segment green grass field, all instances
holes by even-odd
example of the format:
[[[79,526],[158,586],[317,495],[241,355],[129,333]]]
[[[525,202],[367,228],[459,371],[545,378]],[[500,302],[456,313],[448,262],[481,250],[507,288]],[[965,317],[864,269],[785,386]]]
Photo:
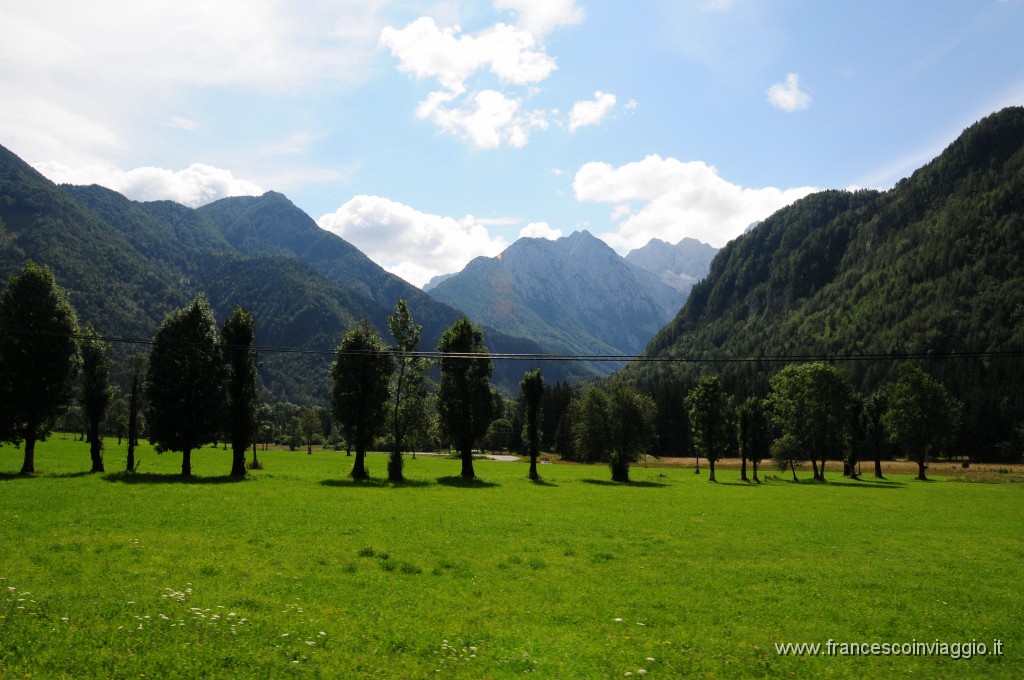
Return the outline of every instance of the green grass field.
[[[478,484],[459,483],[459,461],[436,458],[406,460],[407,485],[355,484],[346,477],[352,459],[334,452],[260,452],[265,469],[240,482],[229,481],[230,453],[207,448],[193,455],[194,482],[179,481],[180,454],[157,455],[143,445],[139,475],[123,476],[125,452],[109,441],[104,458],[111,473],[90,475],[87,445],[57,435],[37,448],[37,477],[19,478],[22,451],[0,447],[0,678],[348,677],[508,677],[531,673],[560,678],[799,677],[1024,677],[1021,647],[1024,486],[894,477],[885,483],[845,481],[833,470],[829,484],[791,483],[781,474],[761,485],[741,484],[737,470],[719,469],[717,485],[687,469],[634,467],[630,485],[612,484],[604,466],[543,465],[541,485],[526,480],[527,464],[477,461]],[[775,643],[823,643],[846,642],[1004,643],[1002,656],[780,656]],[[378,480],[385,475],[385,456],[371,454],[368,467]]]

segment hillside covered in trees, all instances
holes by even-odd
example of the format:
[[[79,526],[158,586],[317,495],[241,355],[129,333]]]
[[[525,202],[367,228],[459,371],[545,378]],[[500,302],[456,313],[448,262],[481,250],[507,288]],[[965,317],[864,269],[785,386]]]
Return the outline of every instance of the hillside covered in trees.
[[[224,318],[237,303],[254,312],[259,346],[332,350],[344,333],[365,317],[386,339],[387,317],[398,299],[406,299],[417,323],[423,326],[422,350],[433,350],[444,329],[461,314],[387,272],[342,238],[325,231],[281,194],[269,192],[259,197],[232,197],[194,210],[169,201],[139,203],[100,186],[56,186],[9,151],[0,146],[0,280],[5,281],[30,259],[53,268],[58,284],[65,288],[82,321],[91,323],[102,335],[149,340],[165,314],[205,291],[218,318]],[[263,383],[272,401],[327,402],[327,354],[266,352],[261,355]],[[534,354],[547,351],[537,343],[484,328],[491,351]],[[516,388],[524,366],[511,363],[496,367],[495,382]],[[545,371],[557,380],[590,375],[582,366],[546,364]]]
[[[831,357],[848,372],[855,387],[865,396],[895,375],[899,358],[913,358],[966,405],[957,448],[973,455],[1002,458],[1019,455],[1024,437],[1024,107],[1001,110],[970,127],[939,156],[888,191],[827,191],[811,195],[772,215],[752,231],[729,243],[714,259],[708,277],[694,287],[682,311],[647,346],[645,357],[686,361],[635,363],[626,369],[625,375],[657,393],[686,392],[703,373],[717,373],[733,395],[766,394],[769,378],[785,364],[783,357]]]

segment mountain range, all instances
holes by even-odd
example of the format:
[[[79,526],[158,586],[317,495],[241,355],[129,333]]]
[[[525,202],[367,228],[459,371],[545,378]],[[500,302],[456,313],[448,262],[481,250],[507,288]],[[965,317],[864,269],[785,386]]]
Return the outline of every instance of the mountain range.
[[[682,293],[688,293],[695,283],[706,276],[712,260],[718,251],[715,247],[692,238],[685,238],[674,245],[660,239],[652,239],[644,246],[629,252],[624,256],[627,262],[656,274],[662,282]]]
[[[329,355],[345,331],[365,317],[388,339],[386,319],[399,297],[407,300],[416,322],[423,326],[422,350],[433,350],[443,330],[462,314],[381,268],[344,239],[325,231],[281,194],[270,192],[258,197],[232,197],[193,210],[169,201],[138,203],[100,186],[56,186],[8,150],[0,146],[0,278],[19,272],[27,259],[50,266],[84,322],[91,322],[101,334],[148,341],[166,313],[205,291],[219,319],[239,303],[255,313],[258,345],[291,349],[287,352],[264,351],[262,377],[270,400],[326,402]],[[485,327],[486,341],[492,352],[538,354],[548,351],[533,341]],[[546,362],[543,369],[551,381],[576,379],[593,374],[578,364]],[[495,363],[495,382],[515,390],[526,366],[518,362]]]
[[[782,209],[720,250],[706,278],[694,286],[678,315],[652,339],[644,353],[655,362],[630,364],[624,375],[652,389],[669,387],[682,394],[705,370],[719,373],[732,394],[767,393],[767,378],[789,357],[828,356],[844,367],[861,393],[867,395],[892,378],[901,360],[917,361],[965,404],[959,447],[974,454],[999,458],[1024,449],[1024,108],[1014,107],[995,113],[965,130],[942,154],[887,191],[827,191],[813,194]]]
[[[479,257],[470,262],[462,271],[437,283],[428,291],[435,299],[465,311],[482,322],[509,334],[529,337],[560,355],[634,355],[643,349],[651,337],[675,315],[685,299],[684,292],[662,281],[659,274],[631,263],[589,232],[582,231],[554,240],[539,238],[520,238],[495,258]],[[606,373],[615,365],[595,362],[592,366]]]

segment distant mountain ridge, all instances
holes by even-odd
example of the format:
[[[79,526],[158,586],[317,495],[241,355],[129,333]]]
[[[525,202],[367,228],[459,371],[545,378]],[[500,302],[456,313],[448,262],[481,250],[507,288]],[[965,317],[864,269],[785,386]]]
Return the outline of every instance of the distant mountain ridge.
[[[581,355],[630,355],[639,352],[647,342],[679,309],[685,296],[663,282],[653,273],[628,263],[606,244],[585,230],[553,241],[541,238],[521,238],[495,258],[475,258],[459,273],[437,284],[429,293],[436,299],[464,310],[484,323],[510,334],[527,336],[558,353]]]
[[[710,267],[710,263],[719,249],[698,240],[686,237],[674,245],[660,239],[651,239],[645,246],[628,252],[624,257],[629,263],[655,273],[661,281],[682,293],[688,293],[695,283],[705,277]]]
[[[150,339],[163,316],[205,291],[218,317],[223,319],[236,303],[248,307],[256,318],[259,345],[315,349],[333,348],[344,332],[366,317],[389,340],[386,319],[398,298],[407,299],[416,321],[424,327],[421,349],[432,350],[444,329],[462,313],[436,301],[414,286],[389,273],[341,238],[324,230],[282,195],[271,191],[259,197],[232,197],[194,210],[169,201],[139,203],[99,186],[56,186],[8,150],[0,146],[0,287],[30,259],[53,268],[59,285],[67,289],[82,321],[92,323],[104,335]],[[296,352],[261,355],[263,379],[272,399],[323,403],[327,394],[326,369],[330,355]],[[533,341],[484,328],[486,341],[493,352],[540,354],[549,351]],[[497,362],[494,382],[515,391],[526,365],[518,362]],[[593,375],[582,366],[545,362],[545,374],[553,381]]]

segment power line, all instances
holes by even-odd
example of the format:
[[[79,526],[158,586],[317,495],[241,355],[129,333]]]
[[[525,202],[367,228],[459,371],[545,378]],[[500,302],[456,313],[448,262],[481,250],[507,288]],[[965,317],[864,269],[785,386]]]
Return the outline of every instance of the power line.
[[[485,353],[463,353],[432,351],[403,352],[391,349],[385,352],[394,356],[437,360],[452,359],[535,362],[695,363],[797,363],[815,361],[850,361],[951,360],[1015,358],[1024,357],[1024,350],[992,351],[846,353],[765,354],[761,355],[719,356],[698,355],[688,356],[653,356],[639,355],[520,353],[489,352]],[[264,345],[254,347],[257,353],[297,354],[320,356],[338,356],[338,349]],[[70,336],[76,339],[93,338],[116,344],[151,346],[155,343],[154,339],[129,338],[120,336],[96,336],[74,333]],[[31,335],[67,335],[59,332],[36,331],[9,329],[5,333]],[[371,351],[341,351],[345,355],[376,355]],[[172,345],[195,346],[203,344],[183,341],[165,341]],[[227,349],[249,349],[241,346],[227,346]]]

